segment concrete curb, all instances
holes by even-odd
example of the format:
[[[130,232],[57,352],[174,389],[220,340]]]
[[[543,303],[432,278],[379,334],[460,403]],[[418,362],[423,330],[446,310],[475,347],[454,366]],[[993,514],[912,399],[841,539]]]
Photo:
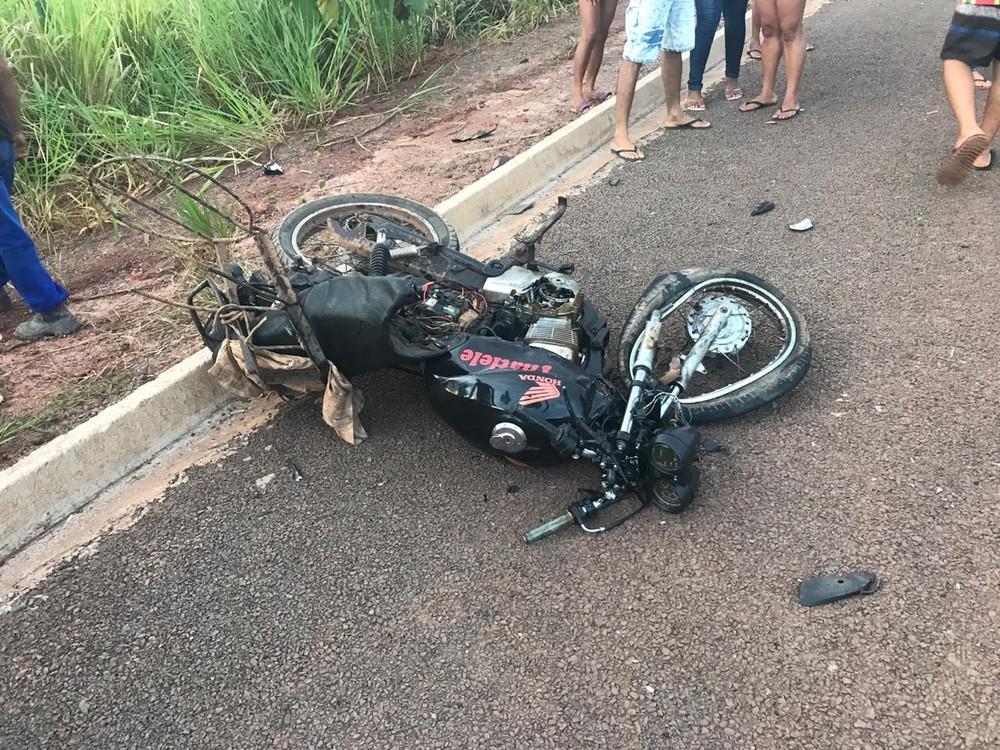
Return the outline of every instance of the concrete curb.
[[[104,488],[136,469],[218,409],[229,397],[206,371],[212,357],[206,349],[172,367],[122,400],[106,408],[93,418],[47,443],[13,466],[0,473],[0,562],[53,525],[79,509]]]
[[[137,469],[224,405],[230,398],[206,372],[212,358],[205,349],[176,365],[93,418],[38,449],[13,466],[0,472],[0,563],[46,531],[86,505],[103,490]],[[614,130],[614,102],[613,98],[563,127],[501,167],[473,183],[435,208],[454,225],[460,236],[466,239],[484,230],[518,202],[532,197],[578,162],[607,145]],[[662,103],[663,93],[658,70],[643,77],[637,86],[632,116],[637,122]],[[718,64],[720,45],[714,45],[708,68]]]

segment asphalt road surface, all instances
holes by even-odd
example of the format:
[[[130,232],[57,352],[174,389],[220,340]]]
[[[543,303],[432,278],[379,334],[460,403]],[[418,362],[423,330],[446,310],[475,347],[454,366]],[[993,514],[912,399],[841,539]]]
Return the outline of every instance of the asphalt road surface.
[[[66,565],[36,590],[28,605],[0,619],[0,743],[1,747],[384,748],[693,748],[997,747],[1000,742],[1000,518],[997,386],[998,276],[1000,173],[976,174],[958,190],[938,188],[932,174],[952,137],[936,56],[951,10],[947,3],[832,2],[807,24],[811,42],[801,118],[774,126],[712,97],[710,132],[668,133],[646,145],[647,162],[619,167],[620,184],[600,183],[574,198],[566,219],[547,244],[549,258],[576,261],[586,289],[617,326],[650,277],[665,270],[707,265],[739,266],[769,279],[797,301],[812,330],[815,365],[803,385],[773,408],[708,432],[730,450],[705,459],[703,492],[689,512],[676,518],[650,510],[614,533],[594,538],[573,531],[526,548],[520,533],[555,514],[594,476],[586,466],[525,472],[479,455],[434,418],[414,381],[392,374],[367,378],[369,443],[349,450],[324,427],[314,406],[293,407],[219,465],[195,469],[133,528],[104,540],[96,553]],[[814,609],[798,607],[795,587],[805,576],[869,568],[885,579],[880,593]],[[749,208],[767,198],[778,204],[773,213],[751,220]],[[809,216],[817,227],[797,236],[784,225]],[[755,94],[758,67],[745,74],[744,89]],[[294,483],[285,463],[295,460],[306,479]],[[276,473],[263,491],[254,480]]]

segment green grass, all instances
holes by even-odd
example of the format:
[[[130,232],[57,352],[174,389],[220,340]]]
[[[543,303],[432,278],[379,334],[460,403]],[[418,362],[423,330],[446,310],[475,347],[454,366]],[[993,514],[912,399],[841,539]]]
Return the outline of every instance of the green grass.
[[[16,67],[24,98],[24,115],[34,154],[18,171],[19,201],[25,220],[35,229],[92,223],[97,217],[84,185],[87,167],[106,157],[148,152],[183,158],[248,157],[279,137],[285,129],[327,121],[346,105],[409,74],[428,46],[455,40],[506,37],[544,21],[576,5],[575,0],[322,0],[322,13],[314,0],[0,0],[0,46]]]

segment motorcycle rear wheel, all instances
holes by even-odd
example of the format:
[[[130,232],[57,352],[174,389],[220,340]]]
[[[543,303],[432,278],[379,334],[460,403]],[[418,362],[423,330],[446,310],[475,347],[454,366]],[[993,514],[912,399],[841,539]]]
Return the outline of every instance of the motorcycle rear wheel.
[[[692,425],[735,418],[772,402],[785,394],[803,379],[811,363],[811,342],[805,322],[792,303],[776,289],[752,274],[728,269],[697,269],[662,275],[654,280],[636,303],[621,332],[618,355],[619,372],[627,385],[631,385],[631,364],[637,342],[653,312],[659,310],[665,313],[666,320],[688,313],[685,322],[690,333],[692,316],[697,318],[698,304],[713,304],[713,298],[725,297],[750,316],[751,323],[733,336],[712,361],[706,360],[706,367],[736,369],[735,381],[725,386],[698,392],[691,388],[679,398],[683,412]],[[752,364],[745,358],[741,364],[740,353],[746,352],[755,333],[765,336],[764,326],[753,324],[753,315],[763,310],[770,319],[763,321],[774,329],[775,356],[765,356],[763,365]],[[752,312],[746,308],[756,305]],[[692,383],[700,378],[697,373]]]
[[[368,254],[349,253],[338,246],[326,223],[331,220],[349,229],[364,221],[358,217],[367,215],[389,220],[403,229],[394,240],[396,245],[417,243],[419,239],[455,252],[459,251],[459,241],[455,230],[439,215],[427,206],[398,197],[378,194],[351,193],[323,198],[303,204],[286,216],[274,231],[272,237],[282,259],[289,268],[296,269],[308,268],[314,265],[325,267],[338,263],[345,263],[365,272],[368,266]],[[390,266],[402,266],[398,269],[413,273],[422,270],[421,257],[413,257],[399,263],[390,260]],[[369,229],[367,240],[375,240],[374,236]]]

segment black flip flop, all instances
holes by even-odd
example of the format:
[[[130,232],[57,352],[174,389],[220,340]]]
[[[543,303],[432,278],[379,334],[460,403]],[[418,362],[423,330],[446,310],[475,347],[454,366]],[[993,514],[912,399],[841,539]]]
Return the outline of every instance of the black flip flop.
[[[712,125],[708,124],[702,128],[695,125],[697,123],[706,121],[701,118],[693,118],[687,122],[677,125],[663,125],[664,129],[682,129],[703,130],[710,129]]]
[[[754,99],[746,102],[738,107],[739,111],[746,113],[754,112],[769,107],[777,105],[777,100],[770,102],[765,102]],[[755,105],[748,108],[744,108],[749,105]]]
[[[771,119],[774,122],[782,122],[791,120],[796,118],[802,110],[801,106],[796,108],[784,109],[779,108]],[[777,117],[776,115],[783,113],[789,113],[793,113],[787,117]]]
[[[610,152],[625,162],[637,162],[645,159],[645,155],[640,155],[640,151],[636,148],[626,149],[616,149],[612,148]],[[636,158],[629,158],[623,155],[632,153],[630,154],[636,154]]]
[[[762,60],[762,51],[754,49],[746,51],[746,55],[750,60],[758,61]],[[755,57],[753,53],[757,53]]]
[[[973,170],[978,171],[988,171],[993,169],[995,158],[995,153],[994,149],[989,149],[990,158],[989,163],[985,166],[981,167],[979,166],[973,165]]]

